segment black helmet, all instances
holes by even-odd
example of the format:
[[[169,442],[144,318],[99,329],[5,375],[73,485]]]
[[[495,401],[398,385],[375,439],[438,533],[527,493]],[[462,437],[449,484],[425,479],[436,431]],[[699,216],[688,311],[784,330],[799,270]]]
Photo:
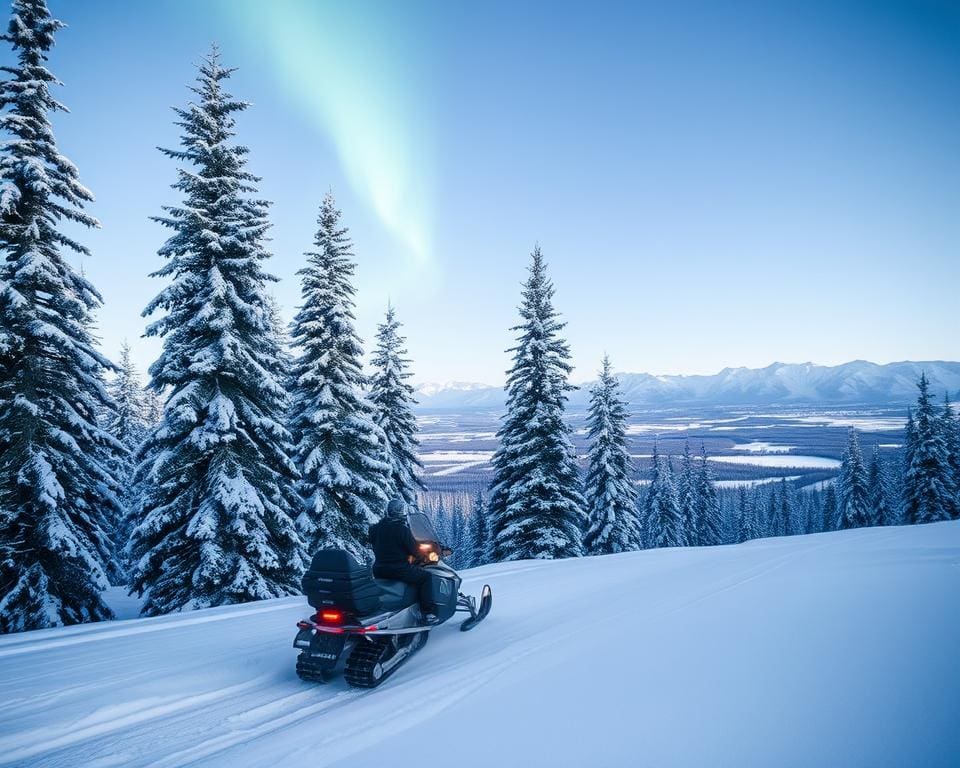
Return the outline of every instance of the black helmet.
[[[394,498],[388,502],[386,515],[390,518],[400,518],[404,516],[406,512],[406,504],[401,498]]]

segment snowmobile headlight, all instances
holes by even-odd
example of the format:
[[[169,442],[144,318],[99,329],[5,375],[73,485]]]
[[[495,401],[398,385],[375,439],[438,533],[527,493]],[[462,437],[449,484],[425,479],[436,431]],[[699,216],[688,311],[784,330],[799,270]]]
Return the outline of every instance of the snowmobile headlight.
[[[428,556],[428,560],[431,562],[437,562],[439,561],[439,557],[437,553],[433,551],[431,551]]]
[[[430,552],[433,548],[432,544],[428,543],[421,543],[417,546],[421,552]]]

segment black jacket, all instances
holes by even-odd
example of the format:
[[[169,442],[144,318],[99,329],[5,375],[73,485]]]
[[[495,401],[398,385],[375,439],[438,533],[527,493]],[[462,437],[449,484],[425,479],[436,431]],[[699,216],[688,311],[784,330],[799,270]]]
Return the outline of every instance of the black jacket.
[[[385,566],[408,565],[408,556],[416,556],[418,552],[418,545],[411,532],[405,520],[401,518],[386,518],[369,527],[369,537],[372,548],[375,554],[375,566]]]

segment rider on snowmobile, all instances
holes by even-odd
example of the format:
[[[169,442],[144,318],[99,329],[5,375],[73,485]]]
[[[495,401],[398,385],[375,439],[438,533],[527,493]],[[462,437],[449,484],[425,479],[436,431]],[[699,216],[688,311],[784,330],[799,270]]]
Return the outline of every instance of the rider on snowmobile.
[[[394,498],[388,504],[386,514],[383,519],[369,528],[369,538],[375,557],[373,571],[375,578],[402,581],[416,586],[425,624],[429,624],[437,621],[432,604],[427,601],[425,585],[430,578],[429,572],[413,563],[420,553],[417,542],[410,529],[406,517],[406,504],[400,498]]]

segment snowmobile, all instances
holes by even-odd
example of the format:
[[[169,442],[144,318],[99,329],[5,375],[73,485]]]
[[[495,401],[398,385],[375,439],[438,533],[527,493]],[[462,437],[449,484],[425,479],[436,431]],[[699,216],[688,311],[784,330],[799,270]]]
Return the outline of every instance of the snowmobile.
[[[462,632],[471,630],[488,615],[492,604],[492,593],[489,585],[484,585],[479,599],[460,593],[461,578],[441,559],[453,553],[442,545],[430,520],[423,513],[410,513],[407,520],[420,552],[414,563],[428,570],[431,577],[424,587],[437,621],[426,625],[420,606],[417,587],[403,582],[375,579],[369,566],[360,563],[345,550],[325,549],[316,554],[302,580],[302,588],[316,614],[299,622],[294,647],[300,650],[296,667],[299,678],[315,682],[327,682],[342,669],[346,682],[354,687],[373,688],[381,684],[401,665],[426,644],[430,632],[459,612],[469,613],[469,617],[459,625]]]

